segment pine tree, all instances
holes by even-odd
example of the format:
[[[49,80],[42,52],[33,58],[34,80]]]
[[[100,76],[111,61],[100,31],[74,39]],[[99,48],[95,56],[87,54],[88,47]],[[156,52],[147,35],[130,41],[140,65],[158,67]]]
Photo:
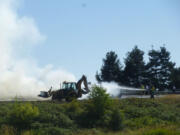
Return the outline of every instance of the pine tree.
[[[108,52],[107,51],[106,57],[107,58],[103,59],[103,64],[101,68],[101,72],[100,74],[96,73],[96,77],[97,81],[101,82],[101,81],[105,82],[109,82],[113,81],[117,82],[121,79],[119,79],[122,71],[120,70],[122,70],[122,66],[121,66],[120,62],[116,53],[112,51]]]
[[[169,87],[171,82],[170,75],[171,77],[171,73],[175,64],[170,61],[170,52],[167,51],[165,47],[160,47],[160,50],[156,50],[152,49],[149,53],[149,63],[147,64],[148,70],[149,78],[151,82],[155,87],[160,89],[161,90],[165,89]]]
[[[178,68],[174,68],[171,74],[171,88],[175,87],[174,86],[178,89],[180,89],[180,67]]]
[[[147,83],[148,85],[152,84],[157,88],[159,88],[159,73],[161,69],[160,68],[160,57],[159,59],[160,52],[157,50],[151,49],[153,50],[150,50],[148,54],[149,56],[149,62],[146,66],[147,70],[146,69],[147,77],[147,81],[148,79]]]
[[[144,81],[145,66],[144,57],[143,59],[144,54],[145,53],[141,50],[136,46],[135,46],[132,51],[127,53],[127,58],[126,56],[125,61],[124,77],[124,81],[126,81],[123,83],[130,86],[139,87],[144,83]]]

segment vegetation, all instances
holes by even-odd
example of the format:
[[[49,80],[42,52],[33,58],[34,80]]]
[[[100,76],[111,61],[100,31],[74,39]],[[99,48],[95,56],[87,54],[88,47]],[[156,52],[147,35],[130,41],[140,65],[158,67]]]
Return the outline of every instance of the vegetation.
[[[112,105],[112,100],[111,100],[109,95],[106,93],[105,89],[102,88],[97,86],[94,86],[93,89],[90,94],[89,99],[89,103],[85,108],[83,122],[83,126],[90,127],[108,127],[110,122],[110,117],[113,104]]]
[[[132,51],[127,53],[127,57],[125,59],[125,65],[124,72],[124,76],[123,76],[125,79],[123,83],[129,86],[139,87],[140,86],[145,82],[143,82],[144,80],[145,64],[145,63],[143,58],[144,52],[141,50],[136,46],[135,46]]]
[[[98,135],[112,134],[119,135],[180,135],[180,96],[174,95],[169,96],[151,100],[152,99],[140,99],[132,98],[119,100],[117,99],[111,99],[103,87],[94,86],[92,91],[88,100],[79,101],[75,100],[69,103],[55,102],[48,101],[38,102],[0,102],[0,135],[77,135],[87,135],[91,134]]]
[[[122,80],[118,80],[122,78],[122,66],[120,62],[116,53],[112,51],[109,52],[107,52],[106,57],[107,58],[103,59],[103,64],[101,68],[101,72],[99,75],[97,72],[96,77],[97,81],[100,82],[104,81],[109,82],[113,81],[118,82]]]
[[[172,84],[170,85],[174,85],[176,88],[180,88],[180,68],[174,68],[172,71],[171,77],[172,83],[171,81]]]
[[[118,83],[119,84],[128,85],[126,86],[140,87],[143,85],[152,85],[156,87],[154,88],[159,88],[159,90],[164,90],[166,89],[175,87],[179,89],[180,87],[180,81],[179,77],[180,75],[179,68],[175,68],[175,63],[172,62],[170,58],[171,58],[170,53],[165,47],[165,46],[162,47],[158,50],[153,49],[149,51],[148,55],[149,57],[149,61],[145,63],[144,58],[144,52],[141,50],[136,46],[129,52],[128,52],[126,57],[124,60],[124,69],[122,66],[119,61],[118,56],[115,52],[109,51],[111,52],[107,52],[106,56],[103,60],[103,64],[102,66],[99,75],[97,72],[96,77],[96,79],[100,82],[109,82],[113,81]]]
[[[167,51],[165,47],[160,47],[160,50],[156,50],[152,49],[153,50],[149,51],[149,61],[147,65],[147,73],[149,77],[149,78],[155,87],[157,87],[161,90],[166,89],[164,88],[169,88],[171,83],[172,83],[170,77],[175,64],[170,61],[170,52]]]
[[[13,126],[17,128],[18,129],[24,129],[29,127],[32,123],[33,119],[34,119],[39,115],[39,111],[37,107],[33,107],[32,104],[27,103],[25,104],[24,104],[20,103],[22,104],[15,103],[12,107],[12,108],[8,115],[8,123]]]

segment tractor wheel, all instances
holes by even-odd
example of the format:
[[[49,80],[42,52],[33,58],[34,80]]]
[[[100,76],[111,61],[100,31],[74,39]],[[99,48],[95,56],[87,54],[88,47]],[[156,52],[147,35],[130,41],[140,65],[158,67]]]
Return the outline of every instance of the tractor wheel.
[[[77,97],[75,93],[72,93],[66,97],[66,101],[69,102],[70,102],[75,99],[77,99]]]
[[[53,101],[57,99],[56,98],[55,95],[52,95],[52,99]]]
[[[62,99],[62,98],[55,95],[52,95],[52,101],[56,101],[54,100],[61,101]]]

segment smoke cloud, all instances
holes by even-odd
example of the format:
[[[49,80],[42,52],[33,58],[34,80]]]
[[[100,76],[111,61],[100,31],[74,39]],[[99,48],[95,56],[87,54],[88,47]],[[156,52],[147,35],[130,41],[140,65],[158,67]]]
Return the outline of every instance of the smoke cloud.
[[[110,94],[110,96],[116,97],[120,95],[121,89],[121,87],[116,83],[113,82],[109,83],[102,83],[102,87],[106,89],[108,94]]]
[[[41,34],[35,22],[32,18],[25,16],[20,16],[17,11],[20,5],[19,0],[0,0],[0,99],[9,97],[22,96],[32,96],[36,97],[40,90],[45,90],[51,86],[51,84],[55,88],[59,88],[59,83],[65,80],[70,81],[75,81],[75,76],[68,72],[63,69],[56,69],[50,64],[42,68],[38,66],[38,64],[33,59],[26,55],[29,51],[28,50],[44,41],[45,41],[46,37]]]
[[[135,93],[138,91],[143,91],[146,89],[136,88],[124,86],[121,86],[114,82],[104,82],[100,84],[100,87],[102,87],[106,89],[106,93],[107,93],[112,97],[118,97],[118,98],[123,96],[123,98],[131,97],[133,96],[128,96],[129,94],[132,95],[132,93],[133,93],[135,97]],[[82,99],[87,99],[89,95],[88,93],[87,95],[83,95],[81,99],[80,97],[80,101]],[[92,88],[92,86],[88,86],[90,87],[91,90]],[[124,95],[122,94],[127,93]]]
[[[108,82],[104,82],[100,84],[100,86],[106,89],[106,93],[107,93],[112,97],[118,97],[120,95],[121,91],[121,85],[120,87],[117,83],[113,82],[107,83]],[[83,95],[80,99],[79,97],[80,100],[85,99],[87,99],[89,95],[90,94],[85,94],[87,95]],[[96,84],[93,84],[89,86],[90,90],[92,90],[92,86]]]

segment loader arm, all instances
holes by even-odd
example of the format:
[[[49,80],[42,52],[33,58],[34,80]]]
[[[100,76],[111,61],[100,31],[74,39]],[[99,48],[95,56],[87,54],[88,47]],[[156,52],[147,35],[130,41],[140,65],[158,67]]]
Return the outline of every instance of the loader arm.
[[[83,95],[81,94],[85,94],[89,93],[89,90],[86,76],[84,74],[81,79],[77,82],[76,87],[78,91],[78,96],[80,97]],[[85,87],[83,90],[81,87],[83,81]]]

